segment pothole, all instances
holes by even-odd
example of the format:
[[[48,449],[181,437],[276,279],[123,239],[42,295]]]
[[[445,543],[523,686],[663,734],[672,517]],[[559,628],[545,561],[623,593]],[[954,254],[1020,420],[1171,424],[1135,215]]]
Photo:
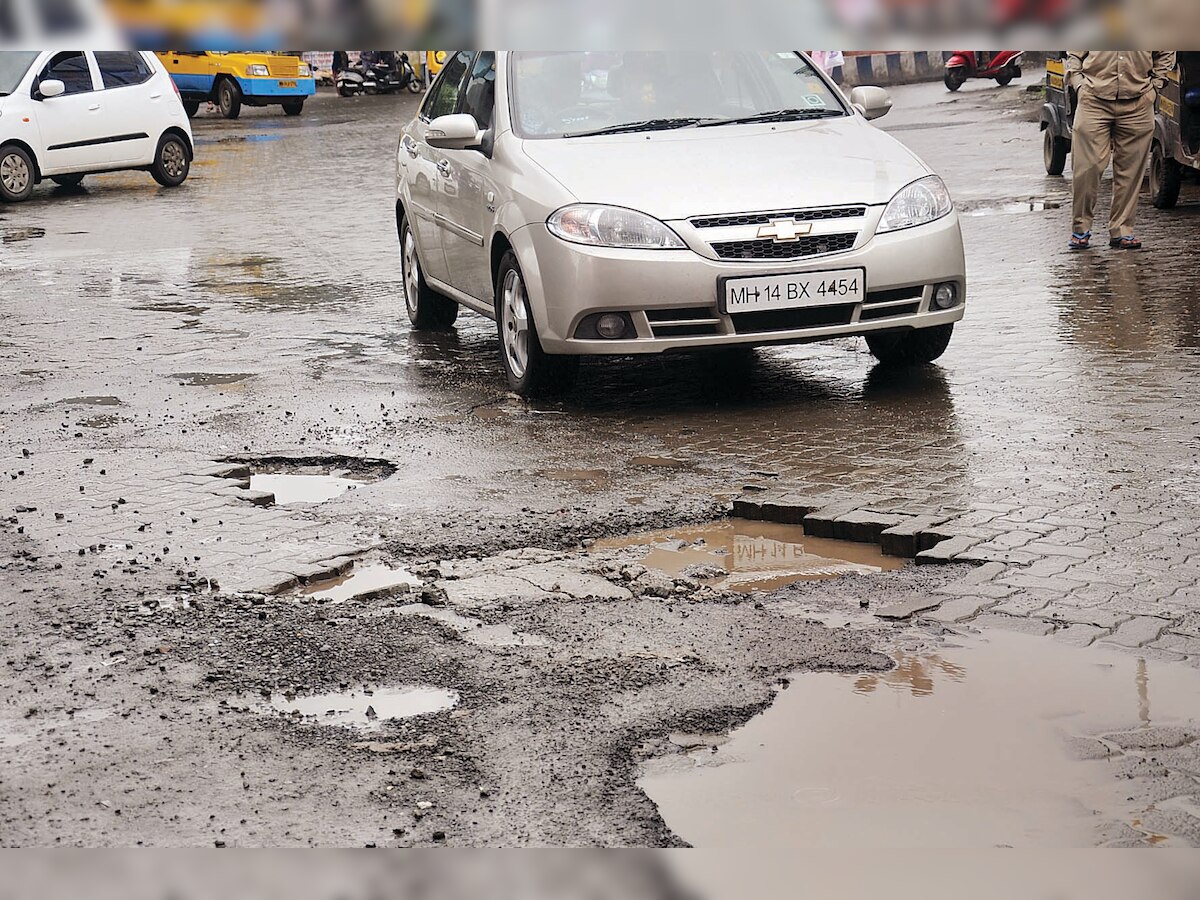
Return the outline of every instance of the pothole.
[[[171,376],[184,386],[225,386],[239,383],[256,376],[252,373],[216,373],[194,372],[192,373],[176,373]]]
[[[298,719],[313,719],[320,724],[346,727],[367,731],[378,730],[387,720],[408,718],[442,712],[453,708],[459,703],[459,695],[454,690],[425,686],[402,686],[373,689],[362,687],[345,691],[305,695],[286,693],[272,694],[268,708]]]
[[[229,457],[224,462],[245,464],[251,471],[248,488],[262,496],[272,493],[276,505],[321,503],[331,500],[352,489],[384,479],[395,472],[395,466],[386,460],[339,456],[311,457],[264,456],[260,457]]]
[[[704,525],[677,528],[597,541],[591,551],[643,549],[642,565],[661,571],[673,577],[688,577],[720,589],[742,592],[775,590],[799,581],[829,579],[851,574],[875,573],[898,569],[906,564],[906,560],[883,555],[878,545],[813,537],[805,534],[802,526],[737,519],[728,519]]]
[[[428,618],[449,626],[467,643],[487,648],[526,647],[548,646],[550,642],[541,636],[517,631],[503,625],[489,625],[472,618],[461,615],[443,607],[435,607],[423,604],[409,604],[381,612]]]
[[[1185,846],[1187,828],[1200,829],[1194,814],[1180,821],[1182,798],[1193,795],[1200,762],[1196,716],[1200,673],[1182,664],[1158,662],[1103,648],[1081,649],[1040,637],[1000,632],[935,652],[896,653],[894,670],[876,674],[799,673],[765,713],[734,732],[723,746],[705,740],[644,764],[640,785],[679,837],[698,847],[824,847],[855,848],[1093,846],[1104,842]],[[1183,837],[1171,833],[1183,821]]]
[[[344,574],[335,578],[310,584],[303,589],[302,594],[308,599],[326,603],[342,603],[352,599],[396,591],[401,591],[421,586],[422,580],[404,568],[393,568],[383,564],[356,565]]]
[[[252,474],[250,481],[250,491],[270,493],[274,495],[276,505],[303,504],[321,503],[333,499],[365,482],[335,474]]]

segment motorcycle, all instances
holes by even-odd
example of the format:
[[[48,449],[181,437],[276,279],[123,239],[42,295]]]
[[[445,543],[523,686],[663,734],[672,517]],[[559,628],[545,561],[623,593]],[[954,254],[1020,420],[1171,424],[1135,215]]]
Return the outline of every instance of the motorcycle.
[[[1021,75],[1020,62],[1024,51],[1005,50],[995,52],[953,51],[953,55],[946,61],[944,81],[947,88],[954,93],[970,78],[995,79],[1001,86],[1005,86]]]
[[[399,92],[406,89],[417,93],[421,90],[420,81],[407,55],[403,53],[393,63],[378,61],[365,65],[361,63],[355,66],[351,66],[338,74],[336,85],[338,94],[343,97],[351,97],[360,94],[387,94]],[[414,84],[418,85],[414,90]]]

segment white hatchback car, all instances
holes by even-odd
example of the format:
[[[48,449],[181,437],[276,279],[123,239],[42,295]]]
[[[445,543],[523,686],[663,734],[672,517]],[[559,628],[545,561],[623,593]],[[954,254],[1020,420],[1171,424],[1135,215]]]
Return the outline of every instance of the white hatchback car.
[[[929,362],[944,351],[967,298],[964,253],[957,214],[942,180],[902,144],[868,124],[891,106],[880,88],[856,88],[848,98],[802,54],[793,51],[545,52],[461,51],[448,60],[413,121],[403,129],[397,153],[397,221],[408,314],[417,328],[449,327],[460,304],[497,320],[502,362],[512,389],[522,393],[549,391],[569,385],[581,354],[631,354],[797,342],[862,335],[877,358],[893,365]]]
[[[46,179],[65,186],[78,186],[87,174],[120,170],[147,170],[162,186],[175,187],[186,181],[194,152],[192,133],[176,87],[153,53],[137,51],[40,51],[0,50],[0,200],[12,202],[29,199],[36,184]]]

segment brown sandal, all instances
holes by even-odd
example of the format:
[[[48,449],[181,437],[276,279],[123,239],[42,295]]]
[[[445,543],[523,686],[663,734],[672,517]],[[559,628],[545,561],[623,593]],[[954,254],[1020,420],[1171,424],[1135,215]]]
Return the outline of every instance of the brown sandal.
[[[1110,239],[1110,247],[1114,249],[1133,250],[1138,250],[1142,248],[1142,242],[1134,236],[1124,236]]]

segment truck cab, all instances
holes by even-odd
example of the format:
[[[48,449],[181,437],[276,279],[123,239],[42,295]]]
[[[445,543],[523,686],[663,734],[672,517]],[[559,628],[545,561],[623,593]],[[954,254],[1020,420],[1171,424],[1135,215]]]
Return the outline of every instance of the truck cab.
[[[279,105],[289,117],[302,114],[306,99],[316,93],[316,82],[310,65],[296,56],[257,52],[171,51],[157,54],[179,90],[189,117],[195,116],[203,102],[213,102],[226,119],[237,119],[243,106],[261,107]]]

